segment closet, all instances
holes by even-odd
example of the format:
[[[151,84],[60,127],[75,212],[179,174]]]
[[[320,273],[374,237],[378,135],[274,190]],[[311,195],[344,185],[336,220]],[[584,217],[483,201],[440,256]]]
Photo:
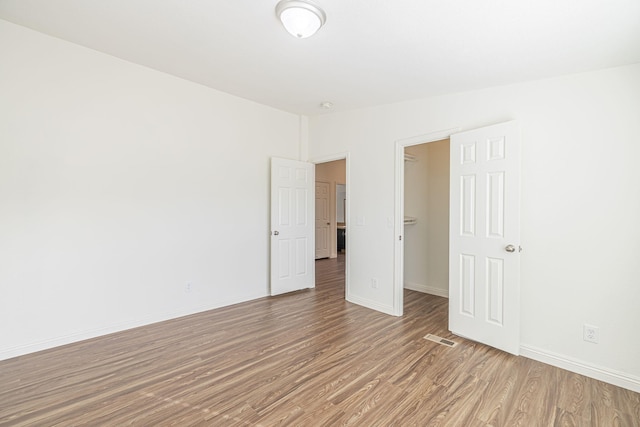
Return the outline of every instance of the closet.
[[[448,296],[449,211],[449,139],[417,145],[405,148],[404,211],[404,288],[441,296]]]

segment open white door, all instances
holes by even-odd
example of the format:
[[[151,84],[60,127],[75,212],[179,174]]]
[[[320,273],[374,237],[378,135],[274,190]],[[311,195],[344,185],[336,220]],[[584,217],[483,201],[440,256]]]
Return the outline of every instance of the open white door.
[[[314,216],[313,216],[315,172],[314,164],[287,159],[271,158],[271,295],[276,295],[297,290],[314,287],[315,283],[314,244]]]
[[[520,245],[520,202],[519,197],[520,175],[520,137],[517,123],[513,121],[452,135],[450,149],[450,243],[449,328],[454,333],[514,354],[519,354],[520,308]]]

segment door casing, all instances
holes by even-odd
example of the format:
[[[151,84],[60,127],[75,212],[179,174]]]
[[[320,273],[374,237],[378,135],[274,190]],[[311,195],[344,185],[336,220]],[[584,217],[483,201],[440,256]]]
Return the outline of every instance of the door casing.
[[[308,160],[315,165],[340,160],[345,160],[345,172],[346,198],[345,208],[346,230],[346,247],[349,248],[348,242],[350,233],[351,221],[349,221],[350,205],[352,187],[350,184],[350,152],[342,152],[331,155],[318,157]],[[350,273],[350,251],[347,249],[345,257],[345,299],[349,300],[351,286]]]
[[[398,316],[403,316],[404,263],[404,160],[405,148],[416,145],[443,140],[448,138],[453,134],[459,132],[460,128],[451,128],[414,137],[396,141],[395,152],[395,213],[394,236],[395,240],[394,255],[394,278],[393,301],[393,315]]]

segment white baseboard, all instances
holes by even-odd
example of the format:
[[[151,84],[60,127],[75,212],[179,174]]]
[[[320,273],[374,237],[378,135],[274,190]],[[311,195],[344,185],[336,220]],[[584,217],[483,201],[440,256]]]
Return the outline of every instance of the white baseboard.
[[[585,362],[565,356],[546,351],[535,347],[524,345],[520,345],[520,354],[525,357],[547,364],[592,378],[636,392],[640,393],[640,378],[628,374],[589,364]]]
[[[429,294],[443,297],[448,298],[448,288],[443,289],[438,287],[434,287],[422,284],[404,281],[404,288],[407,289]]]
[[[355,304],[374,310],[390,315],[395,316],[393,306],[390,306],[378,303],[378,302],[352,295],[347,295],[346,300]]]
[[[159,322],[177,318],[222,307],[267,296],[261,293],[260,295],[247,295],[195,307],[190,307],[179,310],[144,317],[126,322],[117,323],[99,328],[89,329],[55,337],[18,346],[4,348],[0,348],[0,360],[4,360],[56,347],[90,339],[139,327]]]

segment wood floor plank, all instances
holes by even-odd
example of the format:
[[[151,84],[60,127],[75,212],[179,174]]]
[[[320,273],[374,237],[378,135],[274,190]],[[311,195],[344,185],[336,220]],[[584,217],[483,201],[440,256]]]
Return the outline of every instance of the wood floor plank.
[[[447,299],[405,290],[405,316],[397,318],[348,303],[344,298],[344,255],[337,259],[316,261],[317,288],[274,297],[269,297],[167,321],[0,362],[0,426],[275,426],[509,426],[640,426],[640,395],[635,393],[451,335],[447,327]],[[459,343],[452,348],[423,339],[428,332]]]

